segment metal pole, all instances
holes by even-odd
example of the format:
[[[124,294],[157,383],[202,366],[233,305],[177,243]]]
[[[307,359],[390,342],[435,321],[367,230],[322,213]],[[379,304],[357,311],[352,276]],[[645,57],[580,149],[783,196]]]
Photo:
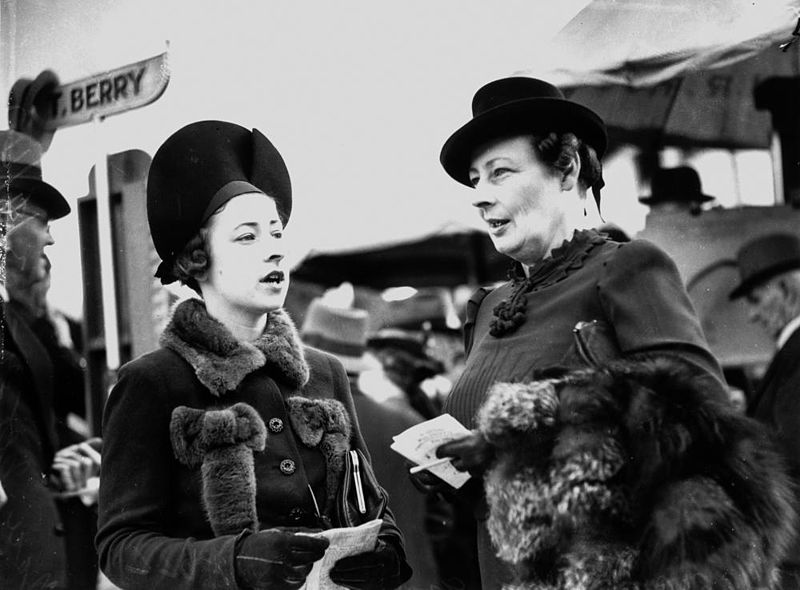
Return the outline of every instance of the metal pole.
[[[118,324],[117,319],[117,306],[115,290],[115,276],[111,222],[111,208],[109,191],[108,164],[102,125],[103,116],[94,116],[93,120],[96,132],[96,139],[95,143],[97,151],[95,170],[95,181],[100,269],[106,365],[110,373],[116,371],[120,365]]]

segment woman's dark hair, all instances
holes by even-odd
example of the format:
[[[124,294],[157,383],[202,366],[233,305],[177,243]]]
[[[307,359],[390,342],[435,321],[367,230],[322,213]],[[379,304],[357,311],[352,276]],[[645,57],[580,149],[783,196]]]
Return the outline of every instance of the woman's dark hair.
[[[170,270],[170,280],[176,280],[189,287],[199,294],[201,293],[197,279],[204,277],[209,268],[210,258],[208,251],[206,238],[208,231],[204,226],[190,239],[176,258]]]
[[[564,174],[569,172],[570,163],[574,158],[578,158],[581,164],[581,168],[578,180],[583,189],[591,189],[599,211],[600,203],[600,191],[605,184],[602,175],[602,166],[595,150],[589,144],[584,142],[571,132],[561,133],[552,132],[544,136],[540,135],[534,135],[532,145],[544,163],[549,164]]]

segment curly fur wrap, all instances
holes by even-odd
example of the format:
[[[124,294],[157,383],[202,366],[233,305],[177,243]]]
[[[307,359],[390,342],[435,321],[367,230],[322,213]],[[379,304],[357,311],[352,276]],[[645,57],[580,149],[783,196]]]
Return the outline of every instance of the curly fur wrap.
[[[519,588],[543,589],[742,590],[775,588],[777,566],[792,540],[796,518],[788,475],[761,425],[735,412],[726,400],[715,397],[694,369],[676,359],[657,358],[613,363],[601,368],[569,373],[560,378],[525,384],[496,384],[479,412],[479,428],[496,449],[498,458],[484,479],[489,510],[488,528],[499,556],[516,567]]]

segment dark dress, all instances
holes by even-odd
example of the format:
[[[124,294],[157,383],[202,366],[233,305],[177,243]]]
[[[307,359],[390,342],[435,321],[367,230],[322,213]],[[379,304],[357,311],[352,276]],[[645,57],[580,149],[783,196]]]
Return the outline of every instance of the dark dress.
[[[512,280],[489,292],[479,291],[468,304],[465,331],[468,356],[465,369],[445,403],[445,410],[470,429],[475,428],[475,414],[484,401],[488,389],[493,383],[531,381],[536,372],[553,367],[577,368],[581,365],[575,350],[573,329],[579,321],[602,320],[612,327],[617,346],[624,357],[633,357],[640,353],[665,353],[677,356],[706,372],[710,386],[722,390],[721,372],[707,345],[699,323],[675,265],[668,256],[653,244],[640,240],[624,243],[609,241],[596,232],[589,230],[580,232],[531,269],[534,285],[526,295],[526,318],[516,331],[497,337],[490,334],[494,307],[511,295],[514,285]],[[478,521],[478,544],[483,590],[498,588],[510,581],[512,573],[495,555],[485,526],[486,510],[480,482],[473,479],[460,492],[472,501]]]
[[[302,443],[298,424],[314,422],[293,400],[324,412],[335,399],[353,424],[350,438],[342,442],[348,447],[365,449],[344,369],[336,358],[313,349],[304,349],[288,316],[283,311],[271,312],[265,334],[253,345],[236,341],[222,325],[208,315],[202,302],[192,299],[178,305],[161,341],[163,347],[124,366],[106,405],[104,420],[103,472],[100,485],[98,546],[101,568],[111,581],[124,588],[214,589],[237,588],[234,569],[235,546],[240,534],[214,535],[204,505],[213,512],[212,500],[204,499],[202,468],[185,464],[171,439],[173,410],[180,406],[202,410],[220,410],[241,402],[253,407],[268,428],[265,450],[253,453],[258,527],[262,529],[278,526],[319,527],[318,511],[326,511],[334,497],[336,482],[323,445],[332,433],[326,430],[328,419],[322,419],[316,448]],[[402,547],[402,537],[388,511],[380,532]],[[227,502],[224,494],[213,501]]]

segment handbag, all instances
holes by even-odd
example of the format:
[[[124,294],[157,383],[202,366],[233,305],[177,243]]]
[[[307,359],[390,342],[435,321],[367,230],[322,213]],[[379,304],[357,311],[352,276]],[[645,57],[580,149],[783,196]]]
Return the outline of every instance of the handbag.
[[[389,497],[377,480],[370,464],[361,450],[357,449],[348,451],[345,456],[343,477],[338,490],[335,504],[334,525],[338,527],[355,527],[371,520],[383,518]]]
[[[612,326],[604,321],[595,319],[590,321],[579,321],[573,329],[574,343],[575,352],[584,365],[593,368],[598,368],[607,362],[621,358],[622,354]]]

